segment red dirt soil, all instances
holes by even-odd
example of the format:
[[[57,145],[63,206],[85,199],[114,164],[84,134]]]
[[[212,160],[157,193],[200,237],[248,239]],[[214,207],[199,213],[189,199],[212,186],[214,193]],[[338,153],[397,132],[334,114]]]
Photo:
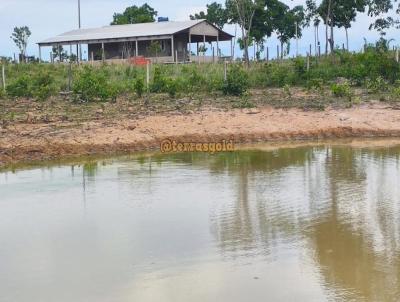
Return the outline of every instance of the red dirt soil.
[[[347,109],[331,109],[321,112],[307,112],[297,109],[282,110],[268,107],[255,109],[240,109],[228,111],[205,110],[186,115],[177,112],[161,115],[141,117],[136,119],[106,120],[99,120],[87,122],[79,125],[69,122],[60,122],[44,124],[15,124],[0,130],[0,167],[12,163],[36,160],[47,160],[70,156],[110,154],[120,152],[140,151],[159,148],[162,140],[171,139],[180,142],[216,142],[226,139],[233,139],[236,144],[269,141],[339,138],[356,137],[400,137],[400,111],[394,110],[383,105],[365,105],[359,107]]]

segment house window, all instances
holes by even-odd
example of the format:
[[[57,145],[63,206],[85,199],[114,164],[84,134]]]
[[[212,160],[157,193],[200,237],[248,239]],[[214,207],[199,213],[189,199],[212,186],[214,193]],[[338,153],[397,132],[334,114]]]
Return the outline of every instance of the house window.
[[[162,40],[161,43],[161,50],[164,52],[166,49],[166,44],[164,40]]]

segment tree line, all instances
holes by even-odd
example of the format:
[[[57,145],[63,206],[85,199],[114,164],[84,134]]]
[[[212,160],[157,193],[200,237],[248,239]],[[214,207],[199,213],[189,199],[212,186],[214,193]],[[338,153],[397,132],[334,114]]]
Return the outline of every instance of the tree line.
[[[313,27],[315,38],[315,49],[320,43],[319,33],[321,24],[325,27],[325,53],[333,52],[335,47],[334,28],[344,29],[346,36],[346,47],[349,48],[348,33],[358,14],[365,13],[372,19],[368,30],[377,30],[383,38],[390,27],[400,28],[400,21],[394,17],[400,14],[400,3],[394,0],[305,0],[304,5],[298,5],[292,8],[280,0],[226,0],[225,5],[215,2],[208,4],[206,10],[189,16],[193,19],[205,19],[217,27],[221,29],[228,24],[234,24],[239,31],[239,37],[237,42],[243,51],[243,58],[249,65],[249,47],[253,45],[258,49],[258,55],[263,49],[265,40],[275,33],[280,43],[280,54],[282,58],[289,52],[291,39],[301,37],[304,28]],[[154,22],[158,12],[146,3],[141,6],[134,5],[127,8],[121,13],[114,13],[111,25],[131,24],[138,23]],[[27,27],[15,28],[11,38],[20,50],[21,55],[25,58],[27,41],[31,33]],[[54,54],[62,59],[66,54],[60,49],[54,49]]]
[[[335,47],[334,28],[344,29],[346,36],[346,48],[349,49],[348,33],[358,14],[365,13],[372,19],[368,30],[377,30],[383,38],[388,28],[400,26],[400,21],[391,15],[400,14],[400,3],[394,0],[305,0],[304,5],[298,5],[292,8],[280,0],[226,0],[225,5],[215,2],[208,4],[206,10],[189,16],[193,19],[205,19],[221,29],[227,24],[233,24],[239,27],[240,35],[237,42],[243,51],[244,61],[249,62],[249,47],[255,45],[259,51],[263,51],[264,41],[275,33],[280,43],[280,53],[281,57],[288,53],[291,39],[301,37],[304,28],[313,27],[314,31],[316,48],[320,44],[319,31],[322,24],[325,28],[325,53],[333,52]],[[147,4],[129,7],[122,13],[115,13],[112,24],[120,24],[150,22],[154,22],[157,12]]]

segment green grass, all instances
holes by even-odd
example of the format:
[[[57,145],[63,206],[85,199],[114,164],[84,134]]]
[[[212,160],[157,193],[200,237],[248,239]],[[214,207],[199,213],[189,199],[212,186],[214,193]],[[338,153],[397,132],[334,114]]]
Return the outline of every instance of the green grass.
[[[350,90],[364,88],[373,94],[389,94],[388,99],[395,100],[399,97],[400,66],[395,60],[394,52],[386,52],[370,47],[366,52],[354,54],[338,50],[334,55],[318,58],[311,58],[308,71],[306,59],[302,57],[280,61],[260,62],[253,62],[248,69],[240,63],[234,63],[228,66],[228,81],[224,83],[224,64],[202,64],[152,65],[150,71],[150,86],[140,87],[138,82],[146,79],[146,67],[140,67],[117,65],[104,65],[96,67],[73,64],[71,74],[67,64],[40,64],[36,63],[15,65],[11,64],[6,65],[6,74],[8,86],[7,93],[0,93],[0,99],[15,99],[21,97],[29,98],[38,102],[43,101],[52,96],[61,99],[57,96],[69,89],[69,79],[71,79],[72,100],[78,103],[99,102],[115,102],[117,98],[123,97],[132,99],[144,97],[149,98],[149,94],[167,94],[170,100],[186,97],[206,96],[211,97],[217,97],[223,94],[242,96],[252,89],[262,89],[300,87],[319,94],[323,91],[328,91],[340,81],[346,80]],[[287,99],[282,99],[282,104],[287,103]]]

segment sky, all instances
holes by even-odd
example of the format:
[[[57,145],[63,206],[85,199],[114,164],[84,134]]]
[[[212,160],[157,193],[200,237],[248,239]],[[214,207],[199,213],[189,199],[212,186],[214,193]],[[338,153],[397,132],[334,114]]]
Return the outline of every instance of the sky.
[[[14,26],[27,26],[31,29],[32,35],[29,40],[28,55],[38,56],[38,42],[78,27],[77,0],[0,0],[0,56],[12,57],[18,50],[10,38]],[[81,15],[83,28],[89,28],[107,25],[111,22],[114,12],[123,12],[126,7],[133,5],[141,5],[146,2],[158,11],[158,15],[167,17],[171,20],[176,21],[188,20],[190,15],[205,9],[207,4],[213,0],[153,0],[143,1],[121,0],[81,0]],[[369,43],[375,41],[380,37],[376,32],[367,30],[372,20],[364,15],[359,15],[349,32],[350,44],[350,50],[361,50],[365,37]],[[314,39],[313,29],[305,29],[299,43],[299,52],[303,54],[309,49],[309,45],[313,43]],[[270,57],[276,56],[276,47],[278,43],[277,38],[273,36],[267,40],[266,44],[270,49]],[[345,42],[345,35],[344,30],[335,29],[335,44],[340,45]],[[284,0],[285,3],[292,7],[299,4],[304,4],[306,0]],[[388,38],[396,38],[399,30],[393,29],[388,32]],[[321,46],[324,46],[324,28],[320,27]],[[291,56],[296,52],[296,42],[291,41]],[[229,25],[224,29],[230,33],[234,34],[235,26]],[[229,43],[221,47],[224,54],[229,54]],[[51,48],[43,50],[43,57],[48,58]],[[392,45],[400,45],[400,41],[394,41]],[[236,55],[241,53],[237,46]],[[225,1],[216,1],[222,3]]]

